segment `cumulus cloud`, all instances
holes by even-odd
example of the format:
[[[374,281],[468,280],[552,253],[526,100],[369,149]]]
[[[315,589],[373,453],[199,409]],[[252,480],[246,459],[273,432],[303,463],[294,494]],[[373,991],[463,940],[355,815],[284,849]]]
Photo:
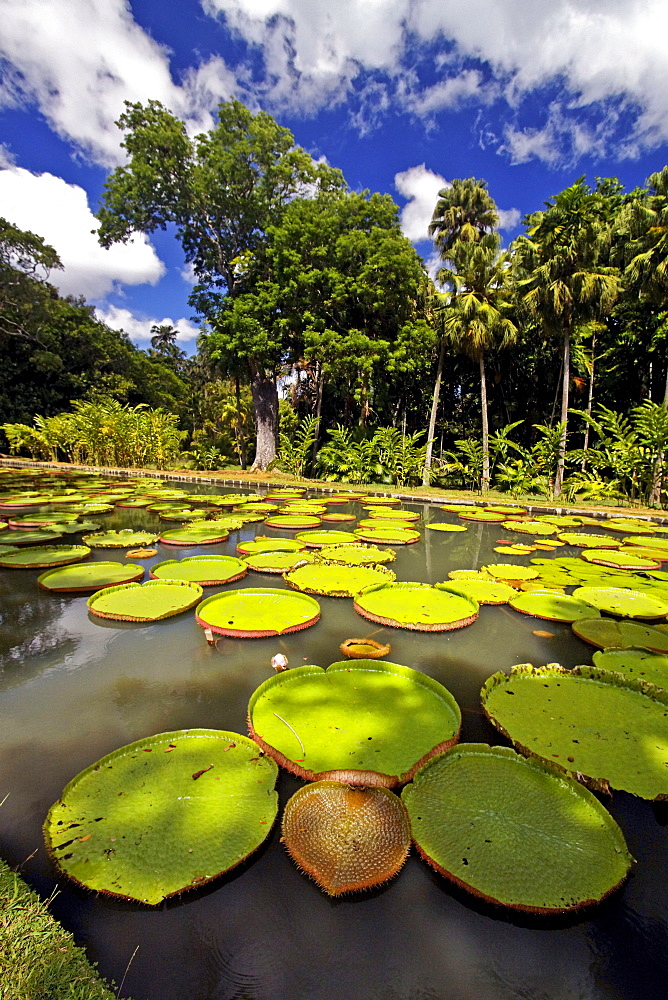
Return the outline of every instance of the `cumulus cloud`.
[[[156,99],[190,121],[193,131],[211,127],[210,110],[222,99],[230,96],[237,83],[218,56],[190,70],[179,87],[174,83],[170,74],[169,53],[134,22],[128,0],[47,0],[0,0],[0,56],[8,66],[0,91],[0,104],[15,106],[36,104],[56,134],[74,143],[96,162],[110,167],[122,161],[121,135],[114,123],[123,110],[123,102]]]
[[[396,174],[394,180],[396,189],[407,201],[401,212],[401,225],[405,236],[414,243],[430,239],[428,229],[438,198],[439,190],[450,186],[444,177],[428,169],[424,163]]]
[[[145,346],[152,336],[151,329],[154,325],[161,326],[170,325],[178,330],[177,343],[183,346],[192,346],[192,343],[200,333],[200,329],[185,318],[174,320],[170,317],[156,318],[139,318],[126,308],[111,305],[104,307],[98,307],[96,311],[97,317],[113,329],[126,332],[133,342],[139,342],[141,346]]]
[[[138,235],[129,244],[118,244],[103,250],[92,231],[98,225],[88,205],[86,192],[79,186],[68,184],[62,179],[48,173],[36,175],[24,169],[10,166],[0,171],[0,214],[18,227],[36,233],[57,250],[63,264],[63,270],[53,270],[50,279],[62,294],[98,298],[103,297],[118,283],[134,285],[145,283],[154,284],[163,276],[165,268],[146,238]]]

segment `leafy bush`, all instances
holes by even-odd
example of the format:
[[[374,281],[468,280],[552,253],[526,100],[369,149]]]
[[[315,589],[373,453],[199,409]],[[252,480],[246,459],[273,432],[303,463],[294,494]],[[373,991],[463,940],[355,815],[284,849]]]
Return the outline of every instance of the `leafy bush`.
[[[424,432],[418,431],[411,435],[405,435],[396,427],[377,428],[371,438],[364,437],[362,430],[352,431],[338,424],[335,429],[327,431],[331,440],[321,448],[317,457],[317,464],[321,477],[354,484],[381,483],[403,486],[420,482],[424,465],[427,445],[418,443]]]

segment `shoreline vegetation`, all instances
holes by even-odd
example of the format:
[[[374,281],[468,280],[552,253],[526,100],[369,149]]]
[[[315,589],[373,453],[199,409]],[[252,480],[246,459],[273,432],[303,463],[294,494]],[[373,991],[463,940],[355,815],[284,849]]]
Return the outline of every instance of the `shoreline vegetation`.
[[[76,945],[73,936],[61,926],[48,910],[49,900],[44,901],[0,858],[0,997],[4,1000],[116,1000],[117,994],[111,985],[102,980],[95,966],[87,958],[83,947]]]

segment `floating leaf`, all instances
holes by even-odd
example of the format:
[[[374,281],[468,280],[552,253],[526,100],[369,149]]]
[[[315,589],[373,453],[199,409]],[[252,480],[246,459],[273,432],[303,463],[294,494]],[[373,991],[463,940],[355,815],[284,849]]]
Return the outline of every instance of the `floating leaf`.
[[[157,621],[181,613],[194,607],[202,596],[202,589],[198,584],[177,580],[150,580],[143,584],[132,583],[106,588],[92,595],[87,602],[90,611],[100,617],[126,621],[145,622]]]
[[[223,555],[207,555],[188,557],[181,560],[169,560],[154,564],[149,572],[152,579],[175,580],[183,580],[197,583],[201,586],[220,585],[238,580],[244,577],[247,572],[247,567],[244,561],[235,557]]]
[[[261,588],[249,588],[241,590],[234,590],[214,595],[204,600],[196,609],[197,620],[200,625],[222,635],[240,638],[258,638],[280,635],[304,629],[316,623],[320,616],[320,606],[314,598],[299,592]]]
[[[479,607],[478,602],[443,583],[435,587],[420,582],[398,582],[400,583],[381,584],[368,588],[364,593],[355,598],[354,607],[359,614],[370,620],[394,627],[420,631],[445,631],[460,628],[470,624],[478,617]]]
[[[72,565],[50,570],[38,576],[38,584],[42,589],[56,593],[79,592],[89,592],[116,585],[138,581],[143,578],[144,570],[142,566],[130,563],[102,562],[97,561],[78,565]]]

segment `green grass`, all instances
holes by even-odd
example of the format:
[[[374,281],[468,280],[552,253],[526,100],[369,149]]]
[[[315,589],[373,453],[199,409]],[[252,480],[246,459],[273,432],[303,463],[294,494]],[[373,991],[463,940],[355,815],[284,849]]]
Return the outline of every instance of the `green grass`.
[[[72,937],[50,914],[47,905],[0,859],[0,1000],[116,1000],[116,993],[100,979],[94,967],[87,959],[83,948],[76,946]]]

